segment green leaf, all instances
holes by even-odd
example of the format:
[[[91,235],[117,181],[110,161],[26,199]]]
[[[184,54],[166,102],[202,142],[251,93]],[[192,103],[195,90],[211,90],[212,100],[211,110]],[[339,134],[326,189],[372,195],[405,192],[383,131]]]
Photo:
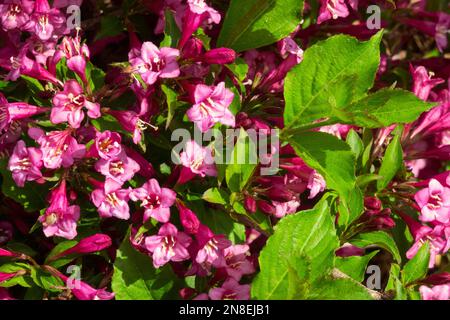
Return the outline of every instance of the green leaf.
[[[225,17],[222,28],[217,43],[217,47],[229,47],[239,52],[271,44],[287,36],[294,31],[301,21],[301,17],[303,5],[303,0],[248,0],[244,1],[238,0],[232,0]]]
[[[229,204],[229,196],[224,190],[217,188],[211,188],[207,190],[203,194],[202,198],[206,201],[212,203],[218,204],[225,205]]]
[[[393,263],[390,268],[389,275],[389,279],[385,289],[385,291],[393,291],[395,295],[394,294],[394,299],[397,300],[406,300],[406,290],[401,281],[400,280],[400,266],[397,264]]]
[[[177,108],[177,92],[175,91],[171,88],[163,84],[162,83],[161,88],[166,97],[166,102],[168,109],[168,114],[166,124],[166,131],[169,126],[174,116],[176,108]]]
[[[227,165],[225,175],[227,185],[232,192],[237,192],[242,191],[253,174],[253,173],[257,166],[257,159],[256,146],[251,136],[248,136],[245,130],[241,128],[238,138],[231,154],[230,163]]]
[[[365,174],[357,177],[356,182],[358,186],[362,189],[366,187],[369,183],[382,179],[384,177],[374,174]]]
[[[354,154],[356,159],[362,154],[364,147],[363,143],[361,139],[357,133],[352,129],[348,132],[347,136],[346,141],[349,146]]]
[[[391,236],[385,232],[381,231],[376,231],[368,233],[363,233],[359,234],[350,240],[350,243],[356,246],[361,247],[376,246],[384,249],[390,252],[393,256],[396,261],[400,263],[401,261],[401,257],[398,249],[395,242]]]
[[[160,44],[160,47],[176,47],[179,40],[181,36],[180,30],[176,24],[175,20],[171,11],[167,9],[165,12],[165,36],[163,40]]]
[[[363,282],[368,262],[380,251],[376,250],[364,256],[337,257],[336,262],[336,266],[338,269],[358,282]]]
[[[420,99],[411,92],[399,89],[382,89],[352,104],[338,115],[339,122],[346,123],[368,128],[375,128],[386,127],[394,123],[401,124],[412,122],[418,118],[420,114],[432,108],[435,104],[426,102]]]
[[[402,271],[402,280],[405,286],[415,281],[423,278],[427,275],[430,257],[430,246],[428,242],[425,242],[420,248],[414,257],[405,264]]]
[[[241,83],[245,79],[248,72],[249,67],[243,58],[238,57],[233,64],[229,64],[225,65],[236,77]]]
[[[317,282],[313,286],[310,291],[311,293],[308,298],[310,299],[325,300],[374,300],[370,294],[367,289],[353,280],[349,279],[340,278],[338,279],[327,279]]]
[[[379,48],[382,35],[382,30],[366,42],[360,42],[355,38],[345,35],[337,35],[320,42],[312,46],[305,51],[303,61],[289,72],[286,78],[284,87],[285,107],[284,115],[285,131],[304,125],[321,118],[328,117],[347,106],[356,99],[362,97],[373,84],[380,60],[380,52]]]
[[[57,268],[61,267],[69,263],[74,260],[75,256],[74,255],[70,255],[62,257],[56,260],[53,260],[52,258],[65,251],[75,246],[78,242],[74,240],[66,240],[68,241],[63,241],[57,244],[51,251],[48,255],[45,261],[46,264],[49,264],[54,267]]]
[[[118,250],[116,260],[114,264],[114,273],[112,279],[112,288],[117,300],[152,300],[169,299],[175,295],[179,285],[177,276],[173,273],[168,265],[159,269],[155,269],[150,258],[134,249],[131,245],[127,235],[124,241]]]
[[[400,170],[403,165],[403,153],[401,144],[401,140],[402,130],[398,130],[388,146],[385,152],[379,172],[379,174],[383,178],[377,181],[377,189],[378,191],[382,190],[387,187],[390,181],[395,177],[396,173]]]
[[[292,271],[296,272],[298,276],[305,275],[305,267],[304,263],[299,264],[299,260],[307,259],[310,265],[307,279],[298,279],[303,282],[311,282],[325,274],[333,267],[334,259],[334,252],[338,245],[334,224],[327,201],[322,201],[313,209],[299,212],[281,219],[275,228],[275,232],[268,240],[259,257],[260,271],[252,285],[252,297],[259,300],[276,299],[289,299],[296,295],[291,289]]]
[[[340,210],[339,225],[347,225],[359,217],[363,208],[363,203],[361,191],[356,185],[355,168],[355,158],[353,153],[347,143],[329,134],[318,132],[301,132],[290,138],[289,142],[299,156],[311,167],[319,172],[324,178],[327,184],[327,188],[335,190],[339,193],[340,199]]]
[[[65,285],[63,281],[59,278],[55,277],[39,268],[32,268],[31,273],[31,277],[36,284],[47,291],[53,292],[57,292],[61,291],[61,288],[65,287]]]

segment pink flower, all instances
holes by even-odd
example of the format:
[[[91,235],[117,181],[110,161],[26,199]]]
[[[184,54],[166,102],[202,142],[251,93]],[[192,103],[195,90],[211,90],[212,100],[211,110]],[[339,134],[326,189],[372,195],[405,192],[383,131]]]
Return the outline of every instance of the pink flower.
[[[225,269],[228,275],[235,280],[239,281],[243,275],[248,275],[252,274],[256,271],[252,262],[247,258],[250,254],[250,249],[248,245],[233,245],[223,250],[226,262],[227,267],[226,265]]]
[[[308,181],[307,187],[310,191],[310,193],[308,197],[308,199],[312,199],[313,198],[319,193],[324,191],[326,187],[326,183],[322,175],[320,175],[317,171],[313,170],[310,175]]]
[[[108,184],[105,183],[105,189],[96,189],[91,193],[91,197],[93,204],[97,207],[100,217],[105,218],[111,217],[115,217],[120,219],[127,220],[130,218],[129,205],[128,207],[129,194],[130,190],[120,189],[121,184],[118,183],[113,180]],[[109,189],[106,189],[107,185]]]
[[[24,25],[24,29],[35,34],[37,36],[42,40],[45,41],[62,34],[66,31],[65,23],[66,21],[63,14],[57,9],[51,8],[47,0],[36,0],[33,14],[31,16],[29,21]]]
[[[416,193],[414,197],[421,210],[420,220],[427,222],[436,221],[442,223],[448,223],[450,220],[450,188],[443,186],[440,182],[435,179],[431,179],[429,182],[428,188],[423,189]]]
[[[73,71],[80,76],[84,83],[87,83],[86,74],[86,60],[89,59],[90,53],[88,48],[86,44],[81,44],[81,40],[79,36],[74,37],[64,37],[61,43],[58,47],[54,57],[52,60],[52,68],[56,70],[56,64],[64,57],[67,59],[66,62],[68,68]]]
[[[23,187],[26,181],[32,181],[41,179],[42,175],[40,171],[43,165],[42,160],[42,154],[40,150],[32,147],[28,148],[27,149],[24,141],[21,140],[17,142],[12,155],[11,156],[8,163],[8,170],[12,171],[12,176],[15,182],[19,187]]]
[[[0,4],[0,17],[2,26],[4,30],[12,30],[17,28],[21,28],[29,19],[34,7],[34,2],[27,0],[5,0],[3,4]]]
[[[179,76],[180,72],[178,64],[176,60],[179,55],[179,50],[167,47],[159,49],[151,42],[144,42],[140,50],[136,49],[132,49],[129,54],[129,61],[134,68],[142,77],[145,82],[149,85],[154,84],[158,78],[174,78]]]
[[[106,178],[106,182],[107,186],[111,181],[110,180],[114,181],[122,185],[129,180],[132,179],[136,172],[140,170],[138,163],[131,158],[127,156],[123,150],[117,157],[108,160],[100,159],[95,165],[96,170],[103,174]]]
[[[346,17],[350,14],[346,4],[346,0],[321,0],[321,5],[318,18],[316,23],[320,24],[325,21],[332,19],[336,19],[339,17]],[[351,7],[356,11],[358,4],[358,0],[348,0]]]
[[[158,221],[164,223],[169,221],[170,215],[170,208],[175,202],[176,196],[175,192],[167,188],[161,188],[157,180],[155,179],[151,179],[141,187],[134,190],[130,193],[130,198],[134,201],[141,200],[141,207],[145,207],[144,216],[144,221],[148,220],[149,217],[152,217]]]
[[[228,248],[232,243],[222,235],[215,235],[207,226],[201,225],[196,235],[197,241],[198,241],[199,249],[195,258],[195,262],[199,264],[208,266],[212,265],[215,267],[222,267],[226,266],[224,254],[224,249]]]
[[[201,58],[202,61],[208,64],[221,64],[219,65],[229,64],[233,63],[236,58],[236,53],[234,50],[227,48],[217,48],[210,50],[203,54]]]
[[[428,73],[424,66],[420,66],[414,69],[411,65],[411,71],[413,78],[413,87],[412,91],[421,99],[426,101],[428,98],[432,89],[436,86],[444,82],[444,80],[439,78],[433,79],[432,78],[433,73]]]
[[[216,86],[209,86],[201,84],[196,86],[194,94],[195,104],[187,111],[187,115],[190,120],[194,122],[201,131],[201,132],[205,132],[212,127],[215,123],[219,122],[225,125],[235,127],[235,118],[229,109],[229,107],[233,100],[234,94],[225,87],[225,83],[221,82]]]
[[[281,218],[288,214],[291,214],[297,212],[297,209],[300,205],[300,201],[296,199],[285,202],[272,201],[272,205],[273,205],[275,209],[273,213],[277,218]]]
[[[47,111],[47,108],[39,107],[22,102],[11,102],[13,103],[8,102],[4,96],[0,91],[0,131],[4,130],[14,121],[29,118],[33,116]]]
[[[194,212],[182,204],[181,201],[177,201],[176,204],[177,207],[179,212],[180,218],[182,225],[183,226],[185,231],[190,234],[195,234],[197,233],[200,226],[200,222],[198,218]]]
[[[94,235],[81,239],[79,243],[72,247],[62,252],[51,258],[52,261],[68,255],[75,254],[86,254],[100,251],[111,246],[112,242],[111,238],[105,234],[94,234]]]
[[[345,243],[343,246],[336,250],[335,254],[340,257],[359,256],[363,256],[365,251],[363,250],[365,249],[360,248],[349,243]]]
[[[194,32],[199,28],[201,24],[205,21],[210,24],[212,23],[216,24],[220,23],[221,17],[220,13],[208,6],[204,0],[188,0],[188,6],[184,18],[181,38],[179,42],[179,47],[183,48],[186,43]]]
[[[450,300],[450,285],[438,285],[434,286],[431,288],[422,285],[419,289],[421,296],[423,300]]]
[[[107,160],[115,158],[122,152],[121,141],[121,137],[119,133],[107,130],[102,132],[97,132],[95,140],[95,146],[97,151],[100,158]]]
[[[187,142],[183,152],[181,152],[180,157],[181,163],[183,166],[178,183],[183,183],[189,180],[196,175],[200,175],[201,177],[210,176],[216,176],[217,172],[216,168],[214,164],[214,159],[212,155],[211,149],[200,146],[193,140]]]
[[[18,270],[20,271],[10,273],[6,272],[0,272],[0,283],[4,282],[5,281],[9,280],[17,276],[20,276],[26,273],[26,271],[24,270]]]
[[[43,130],[36,128],[30,128],[28,134],[34,139],[35,139],[40,146],[44,166],[49,169],[56,169],[62,166],[66,168],[71,166],[74,162],[75,159],[79,159],[83,157],[85,153],[85,146],[78,143],[71,135],[72,131],[69,129],[62,131],[53,131],[45,133]]]
[[[83,93],[82,87],[74,80],[68,80],[64,85],[64,90],[56,94],[52,100],[53,106],[50,117],[51,121],[56,124],[65,122],[67,121],[74,128],[79,128],[84,117],[83,106],[89,111],[87,113],[90,118],[97,118],[101,116],[100,109],[100,105],[97,103],[89,102]]]
[[[80,280],[75,280],[66,276],[59,272],[56,274],[60,278],[66,283],[66,285],[71,291],[75,297],[79,300],[110,300],[114,298],[115,294],[108,292],[104,289],[96,289],[92,287],[88,284]]]
[[[240,285],[236,280],[232,278],[228,278],[223,284],[221,288],[214,288],[209,291],[209,296],[211,300],[250,300],[250,285]]]
[[[127,131],[131,132],[133,135],[133,141],[136,145],[141,141],[143,132],[145,130],[149,127],[154,127],[140,118],[140,117],[136,112],[132,111],[124,111],[110,110],[109,113],[114,116],[123,128]]]
[[[14,257],[19,256],[16,253],[9,251],[5,249],[0,248],[0,257]]]
[[[438,226],[433,229],[426,226],[421,226],[414,235],[415,242],[411,248],[406,252],[406,257],[411,260],[416,254],[425,241],[428,241],[430,246],[430,255],[429,268],[434,267],[437,255],[446,252],[448,249],[448,245],[444,239],[442,238],[443,234],[443,226]]]
[[[50,195],[50,205],[46,210],[44,214],[39,217],[39,220],[43,226],[44,233],[47,237],[58,236],[71,240],[77,235],[77,222],[80,216],[80,208],[76,205],[69,206],[66,188],[66,181],[62,180],[58,187],[53,190]]]
[[[177,228],[172,223],[164,223],[159,230],[157,236],[150,236],[145,238],[145,246],[148,251],[152,253],[154,267],[158,268],[170,261],[183,261],[189,259],[190,255],[187,249],[192,241],[192,240],[189,236],[182,232],[178,232]]]

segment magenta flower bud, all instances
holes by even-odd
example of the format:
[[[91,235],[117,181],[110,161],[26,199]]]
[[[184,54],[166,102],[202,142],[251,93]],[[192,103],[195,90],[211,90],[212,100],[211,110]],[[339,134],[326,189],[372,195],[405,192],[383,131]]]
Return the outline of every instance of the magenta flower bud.
[[[86,254],[94,252],[100,251],[110,246],[111,246],[112,242],[111,238],[105,234],[96,234],[83,239],[79,243],[71,248],[59,254],[58,253],[58,258],[64,256],[71,254]]]
[[[335,252],[336,256],[343,257],[356,256],[360,256],[364,255],[364,249],[357,247],[348,243],[345,244]]]
[[[201,40],[196,38],[190,38],[184,46],[181,53],[182,53],[182,57],[185,59],[196,59],[200,56],[202,55],[203,49],[203,44]]]
[[[179,211],[180,217],[181,222],[186,232],[190,234],[196,234],[200,225],[200,222],[195,213],[185,206],[180,202],[177,201],[176,204]]]
[[[73,283],[70,283],[71,279],[56,270],[55,271],[57,276],[63,280],[70,289],[74,296],[79,300],[110,300],[114,298],[115,294],[108,292],[104,289],[96,289],[92,287],[88,284],[82,281],[79,281],[78,286],[73,287]]]
[[[0,248],[0,257],[15,257],[18,255],[5,249]]]
[[[446,272],[442,272],[444,273],[434,274],[432,274],[422,281],[428,284],[436,285],[440,285],[450,283],[450,273]]]
[[[233,63],[236,58],[236,53],[234,50],[227,48],[217,48],[211,50],[207,52],[203,55],[202,60],[203,61],[209,64],[220,64],[220,65]]]
[[[8,273],[0,272],[0,283],[1,283],[8,280],[13,278],[14,277],[23,275],[27,272],[24,270],[19,270],[19,271],[11,273]]]
[[[372,210],[378,211],[380,210],[382,205],[380,200],[378,198],[374,197],[366,197],[364,200],[364,205],[367,209]]]
[[[249,196],[246,196],[244,200],[244,206],[246,210],[252,213],[255,213],[257,209],[257,205],[256,201],[253,197]]]

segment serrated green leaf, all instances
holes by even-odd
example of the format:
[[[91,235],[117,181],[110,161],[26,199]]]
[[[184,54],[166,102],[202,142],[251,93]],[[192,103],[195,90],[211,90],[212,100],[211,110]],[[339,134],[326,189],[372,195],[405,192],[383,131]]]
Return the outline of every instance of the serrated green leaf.
[[[285,299],[292,298],[294,294],[290,288],[292,276],[292,270],[298,271],[297,276],[305,274],[304,265],[297,267],[298,259],[304,256],[310,261],[310,270],[307,279],[299,279],[310,283],[327,273],[333,267],[334,259],[334,252],[338,245],[338,241],[334,225],[327,202],[322,200],[314,209],[302,211],[285,217],[276,225],[274,234],[270,237],[259,258],[260,270],[252,285],[252,297],[256,299]]]
[[[430,246],[428,242],[425,242],[420,248],[414,257],[405,264],[401,273],[402,275],[402,280],[405,286],[415,281],[419,280],[423,278],[427,275],[430,257]]]
[[[309,299],[324,300],[373,300],[373,298],[370,294],[367,289],[360,285],[352,279],[325,279],[321,281],[316,282],[310,291]]]
[[[241,128],[238,138],[231,154],[230,163],[226,166],[225,176],[228,188],[233,192],[237,192],[242,191],[252,176],[257,166],[257,159],[256,146],[251,136],[248,136],[245,130]]]
[[[311,167],[319,172],[324,178],[327,184],[327,188],[335,190],[339,193],[340,199],[340,210],[339,225],[347,225],[356,219],[362,212],[363,206],[362,193],[356,185],[355,168],[355,158],[353,153],[347,143],[329,134],[318,132],[301,132],[290,138],[289,142],[299,156]]]
[[[324,117],[328,117],[347,106],[350,101],[363,97],[373,84],[380,60],[380,52],[379,48],[382,35],[382,30],[368,41],[360,42],[355,38],[345,35],[337,35],[315,44],[305,51],[303,61],[289,72],[285,80],[284,90],[285,104],[284,119],[286,132]]]
[[[224,190],[217,188],[211,188],[207,190],[203,194],[202,198],[206,201],[212,203],[225,205],[229,204],[229,196]]]
[[[382,190],[387,187],[391,180],[395,177],[396,173],[400,170],[403,165],[403,152],[401,144],[401,138],[402,130],[397,130],[397,131],[392,140],[388,146],[385,152],[379,172],[379,174],[382,178],[377,181],[377,189],[378,191]]]
[[[400,263],[401,261],[401,257],[399,251],[395,242],[391,236],[387,233],[383,231],[375,231],[373,232],[365,233],[361,233],[356,236],[348,241],[352,244],[359,247],[363,247],[374,246],[382,248],[386,250],[391,253],[396,261]]]
[[[338,269],[358,282],[363,282],[368,262],[380,251],[376,250],[364,256],[337,257],[336,262],[336,266]]]
[[[117,300],[151,300],[170,299],[179,288],[178,278],[173,273],[168,265],[159,269],[155,269],[150,258],[134,249],[131,245],[127,235],[124,241],[118,250],[116,260],[114,264],[114,273],[112,279],[112,288]]]
[[[344,109],[340,115],[336,115],[340,122],[368,128],[377,128],[386,127],[394,123],[403,124],[411,122],[415,120],[424,112],[432,108],[435,104],[426,102],[420,99],[411,92],[399,89],[382,89],[352,104],[347,108]]]
[[[217,43],[217,47],[229,47],[239,52],[271,44],[287,36],[294,31],[300,22],[303,5],[303,0],[248,0],[244,1],[238,0],[231,0]]]

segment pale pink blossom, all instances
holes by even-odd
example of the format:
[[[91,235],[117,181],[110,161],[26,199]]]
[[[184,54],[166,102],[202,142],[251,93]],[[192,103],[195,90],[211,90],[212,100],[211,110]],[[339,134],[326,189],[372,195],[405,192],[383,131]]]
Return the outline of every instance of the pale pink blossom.
[[[209,298],[212,300],[250,300],[250,285],[240,285],[236,280],[232,278],[228,278],[222,285],[222,286],[218,288],[214,288],[210,289],[209,294]]]
[[[146,83],[150,85],[154,84],[158,78],[174,78],[179,76],[180,72],[177,60],[178,55],[179,57],[179,50],[167,47],[159,48],[155,46],[152,42],[144,42],[140,50],[138,49],[132,49],[129,54],[129,60],[134,69],[138,72]]]
[[[130,193],[130,199],[135,201],[141,200],[141,206],[145,209],[144,214],[144,218],[145,222],[149,217],[151,217],[162,223],[168,222],[170,217],[170,208],[175,202],[176,197],[176,193],[170,189],[166,188],[161,188],[157,180],[155,179],[151,179],[142,186],[142,187],[135,189]]]
[[[446,284],[442,285],[437,285],[430,288],[426,286],[421,285],[419,289],[422,299],[425,300],[450,300],[450,285]]]
[[[127,220],[130,218],[130,211],[128,203],[129,197],[129,190],[120,188],[121,186],[120,184],[114,181],[110,181],[108,185],[105,184],[105,188],[101,189],[95,189],[91,194],[91,198],[93,203],[97,208],[97,210],[101,218],[115,217],[120,219]]]
[[[435,179],[431,179],[429,182],[428,187],[423,189],[416,193],[414,197],[421,210],[420,219],[425,222],[429,222],[436,221],[440,223],[448,223],[450,220],[450,188],[442,185],[439,181]]]
[[[16,144],[8,163],[8,170],[12,171],[12,176],[15,182],[19,187],[23,187],[26,181],[32,181],[41,179],[42,177],[41,169],[43,165],[42,158],[42,154],[40,150],[32,147],[27,148],[24,141],[20,139]]]
[[[195,101],[194,105],[186,112],[189,120],[193,121],[202,132],[205,132],[218,122],[233,127],[235,126],[235,118],[229,109],[235,95],[230,90],[225,87],[225,83],[221,82],[216,86],[209,86],[200,84],[195,87],[194,97]]]
[[[183,166],[178,183],[183,183],[189,180],[196,175],[203,177],[208,176],[217,176],[217,170],[214,164],[214,160],[211,149],[206,147],[202,147],[193,140],[187,142],[185,146],[184,151],[180,153],[180,159]]]
[[[68,80],[64,85],[64,89],[56,94],[52,100],[53,106],[50,117],[51,121],[56,124],[60,123],[67,122],[74,128],[79,128],[84,118],[83,108],[87,108],[87,115],[91,118],[97,118],[101,116],[99,104],[89,101],[83,92],[82,88],[76,80]]]
[[[166,223],[158,230],[158,235],[146,237],[145,240],[145,248],[152,253],[153,263],[154,267],[158,268],[164,265],[170,261],[183,261],[189,259],[190,255],[187,249],[192,241],[192,240],[187,234],[178,231],[174,225],[170,223]]]
[[[122,185],[133,177],[140,169],[138,163],[131,158],[126,155],[125,151],[123,151],[116,157],[108,160],[104,159],[99,159],[95,165],[95,169],[106,177],[106,182],[107,186],[110,182],[116,182]]]
[[[56,169],[62,166],[66,168],[71,166],[74,163],[75,159],[81,159],[85,154],[85,146],[77,142],[71,135],[72,131],[69,129],[62,131],[53,131],[45,133],[43,130],[36,128],[30,128],[28,134],[40,144],[40,149],[42,153],[44,167],[51,169]]]
[[[46,237],[58,236],[69,240],[74,238],[77,234],[77,222],[80,216],[80,210],[79,206],[75,205],[70,206],[67,198],[66,181],[62,180],[60,184],[54,189],[52,191],[50,195],[50,205],[46,210],[44,214],[39,217],[39,220],[42,224],[44,233]]]

